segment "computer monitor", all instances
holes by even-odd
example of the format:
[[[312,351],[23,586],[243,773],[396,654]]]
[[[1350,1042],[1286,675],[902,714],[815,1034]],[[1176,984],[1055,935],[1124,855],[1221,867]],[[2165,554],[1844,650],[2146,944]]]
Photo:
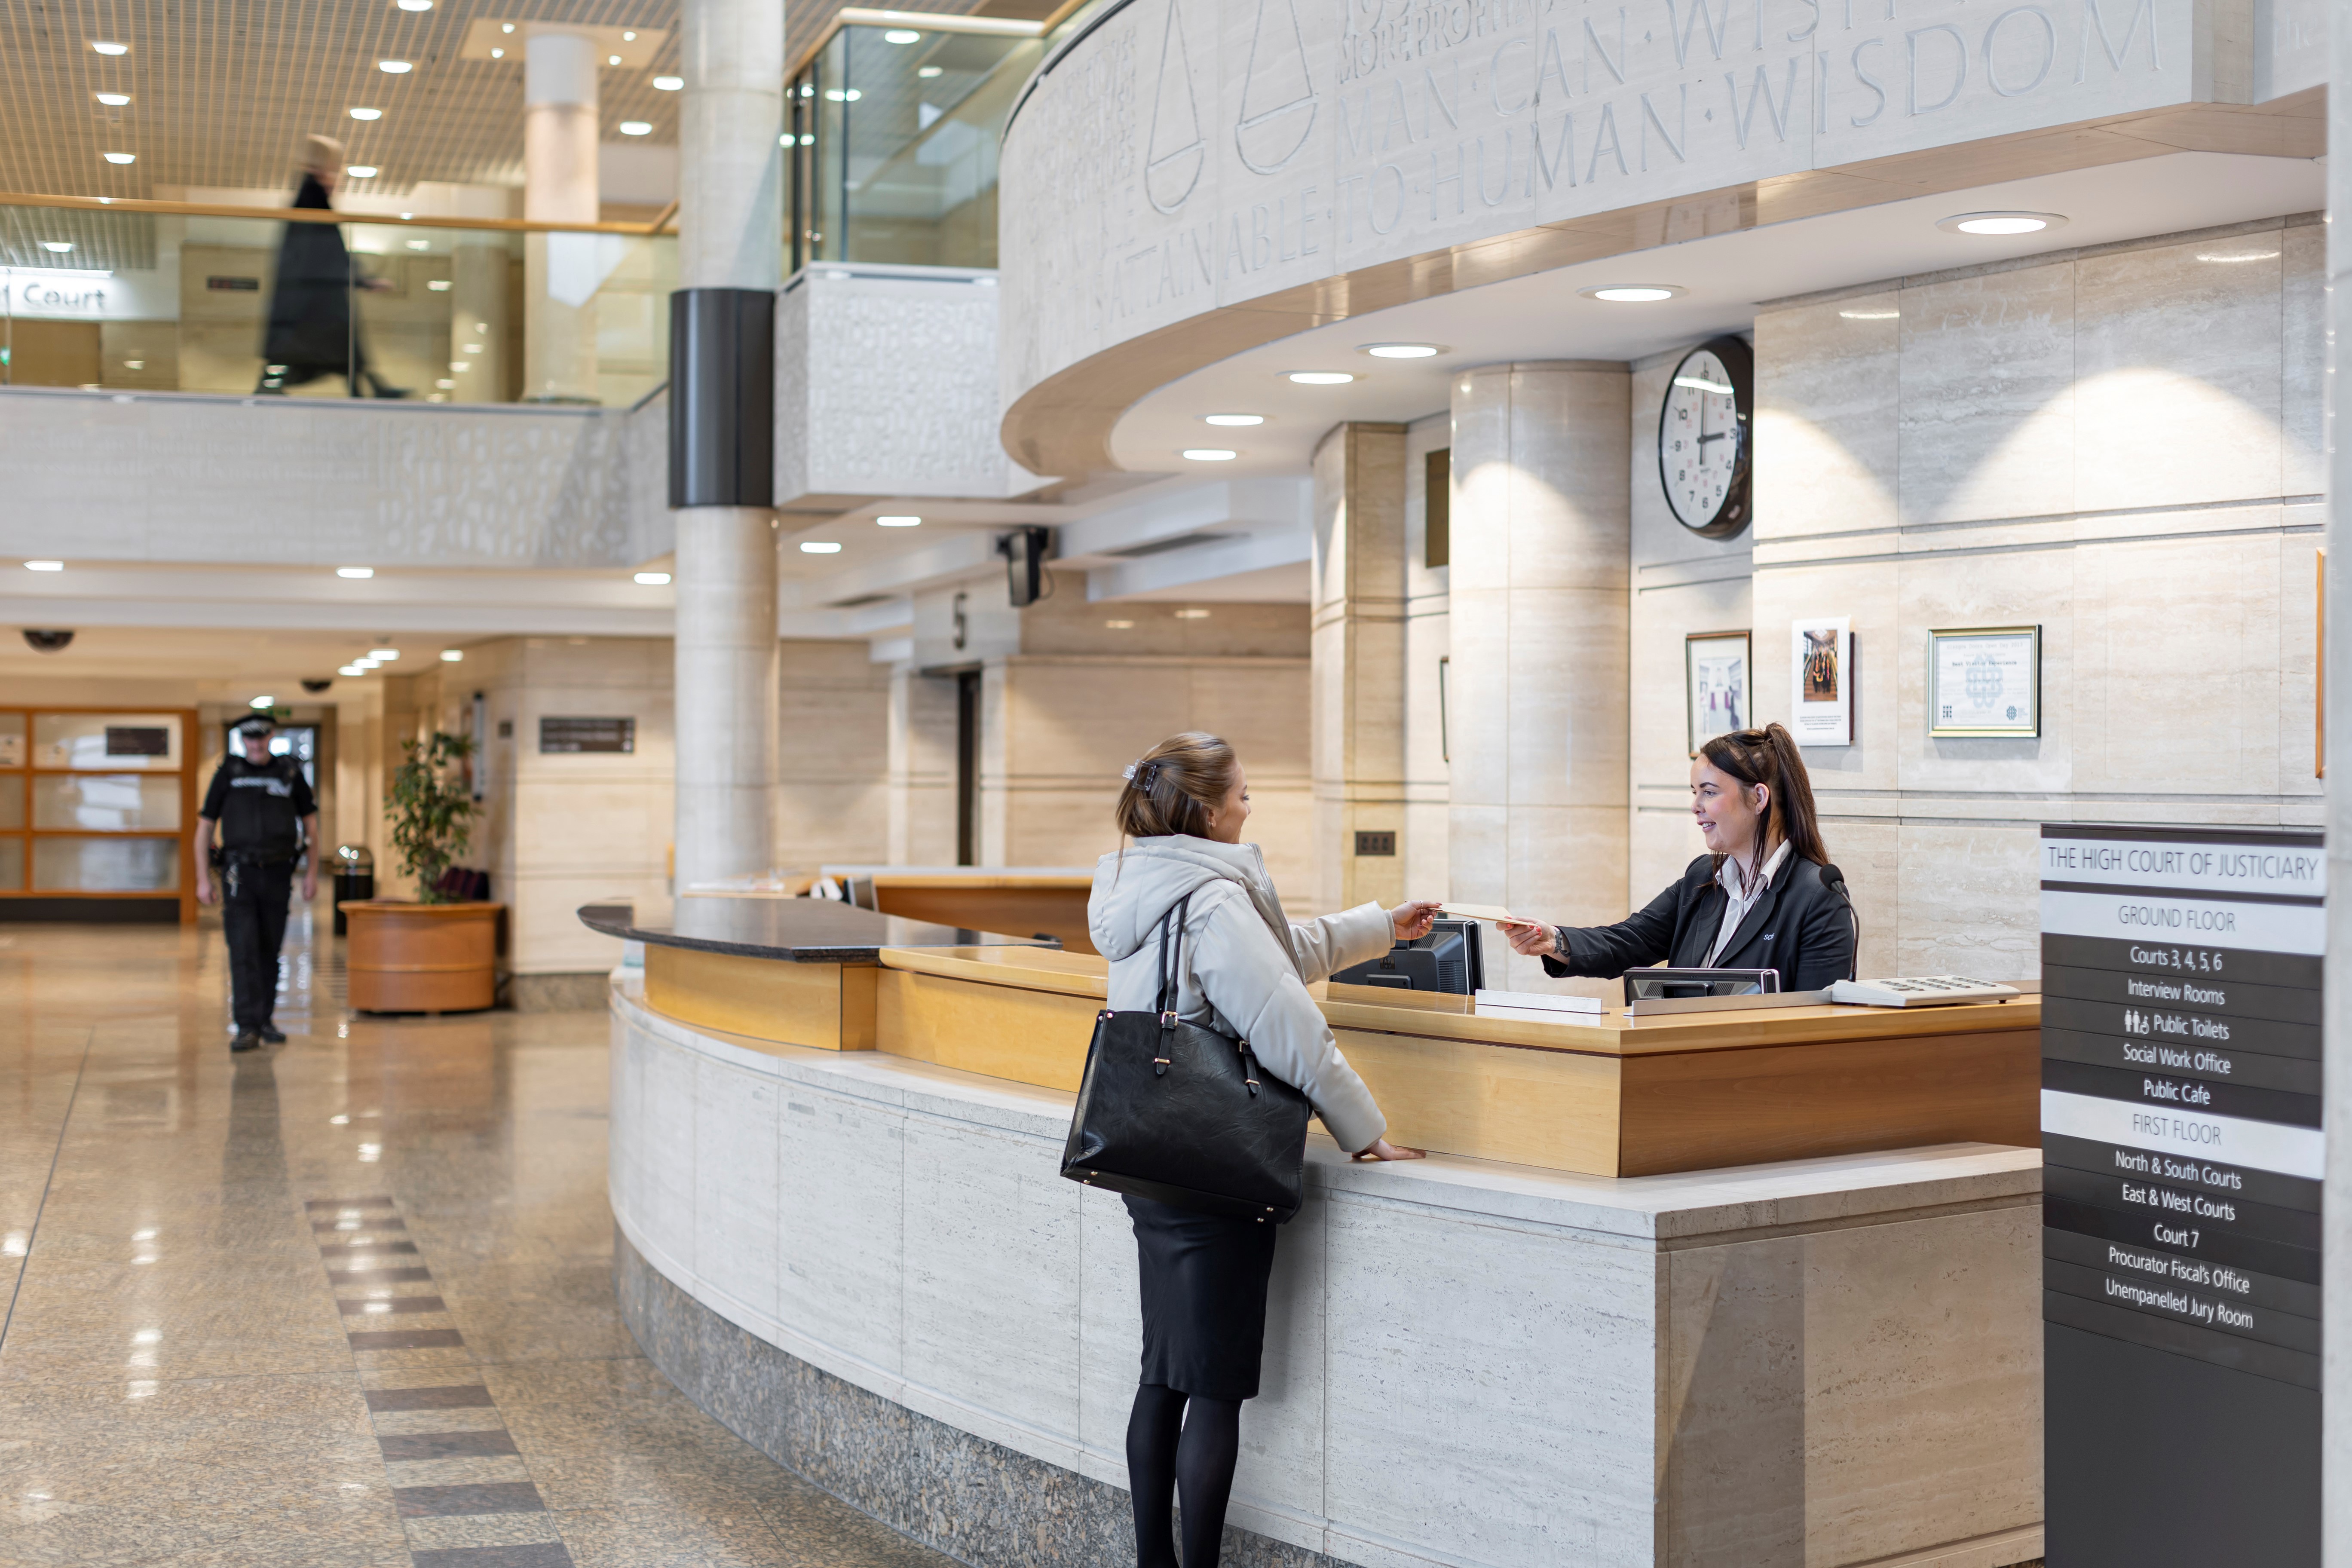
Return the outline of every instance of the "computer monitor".
[[[1388,954],[1332,974],[1333,983],[1468,995],[1484,987],[1481,922],[1470,919],[1440,919],[1422,938],[1396,943]]]

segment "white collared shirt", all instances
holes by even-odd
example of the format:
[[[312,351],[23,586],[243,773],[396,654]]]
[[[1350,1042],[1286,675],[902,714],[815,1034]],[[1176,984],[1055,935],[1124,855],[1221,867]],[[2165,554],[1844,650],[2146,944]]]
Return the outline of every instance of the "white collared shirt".
[[[1790,854],[1790,843],[1785,839],[1767,859],[1752,884],[1742,888],[1742,865],[1736,857],[1727,857],[1717,870],[1717,880],[1726,894],[1727,905],[1720,928],[1706,959],[1706,967],[1714,967],[1733,939],[1746,915],[1770,887],[1777,873]]]

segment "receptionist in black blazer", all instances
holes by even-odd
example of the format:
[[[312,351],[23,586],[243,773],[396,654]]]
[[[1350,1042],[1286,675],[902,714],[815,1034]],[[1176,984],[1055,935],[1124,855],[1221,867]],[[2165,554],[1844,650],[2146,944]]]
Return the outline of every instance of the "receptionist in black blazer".
[[[1708,849],[1647,906],[1614,926],[1576,928],[1515,921],[1502,928],[1516,952],[1542,958],[1549,975],[1617,978],[1629,970],[1666,963],[1675,967],[1778,970],[1782,991],[1814,991],[1854,975],[1856,924],[1842,876],[1828,860],[1804,764],[1790,733],[1778,723],[1721,735],[1706,742],[1691,768],[1692,811]]]

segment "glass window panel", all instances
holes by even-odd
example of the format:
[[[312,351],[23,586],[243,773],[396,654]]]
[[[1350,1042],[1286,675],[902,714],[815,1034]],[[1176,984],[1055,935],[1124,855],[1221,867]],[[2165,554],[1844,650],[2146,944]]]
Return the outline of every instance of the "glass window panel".
[[[25,840],[20,837],[0,837],[0,890],[15,891],[23,889],[24,877]]]
[[[26,716],[20,712],[0,712],[0,767],[23,767],[26,762]]]
[[[37,891],[125,892],[176,892],[178,888],[179,840],[172,838],[37,837],[33,840],[33,889]]]
[[[170,713],[42,713],[33,717],[33,765],[41,768],[73,768],[175,772],[182,766],[181,716]]]
[[[142,775],[134,773],[34,774],[34,825],[37,828],[100,831],[176,831],[180,826],[180,779],[175,775]],[[0,826],[7,826],[4,803],[0,803]]]
[[[20,775],[0,775],[0,829],[21,829],[25,825],[25,778]]]

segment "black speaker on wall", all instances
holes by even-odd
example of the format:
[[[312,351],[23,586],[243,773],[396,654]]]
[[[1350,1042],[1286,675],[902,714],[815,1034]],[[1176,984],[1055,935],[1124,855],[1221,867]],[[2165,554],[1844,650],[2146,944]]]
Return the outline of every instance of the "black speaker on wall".
[[[671,295],[667,503],[672,509],[708,506],[770,507],[773,498],[773,344],[775,294],[764,289],[708,288],[677,290]]]
[[[996,552],[1007,559],[1009,599],[1013,607],[1026,607],[1044,596],[1045,582],[1044,564],[1051,547],[1052,531],[1045,526],[1027,526],[996,537]]]

